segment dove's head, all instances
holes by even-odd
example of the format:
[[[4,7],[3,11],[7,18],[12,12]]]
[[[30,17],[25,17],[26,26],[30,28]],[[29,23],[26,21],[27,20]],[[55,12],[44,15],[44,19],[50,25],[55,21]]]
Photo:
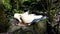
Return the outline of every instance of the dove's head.
[[[22,14],[16,13],[14,15],[14,24],[16,25],[21,22],[20,16],[21,17],[20,15]]]
[[[25,13],[22,14],[16,13],[14,15],[14,24],[18,26],[25,27],[27,25],[23,22],[22,15],[25,15]]]

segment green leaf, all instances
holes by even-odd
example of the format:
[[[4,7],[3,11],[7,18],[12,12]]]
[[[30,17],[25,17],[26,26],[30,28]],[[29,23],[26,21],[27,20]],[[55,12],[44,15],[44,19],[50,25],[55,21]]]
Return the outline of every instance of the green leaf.
[[[10,10],[12,7],[10,3],[10,0],[3,0],[3,4],[5,8],[5,9]]]

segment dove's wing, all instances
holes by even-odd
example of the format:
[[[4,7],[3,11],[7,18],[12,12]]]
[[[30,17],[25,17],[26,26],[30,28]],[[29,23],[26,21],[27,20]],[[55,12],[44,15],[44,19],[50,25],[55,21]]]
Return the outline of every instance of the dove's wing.
[[[22,14],[24,14],[28,15],[29,13],[29,11],[26,12]]]

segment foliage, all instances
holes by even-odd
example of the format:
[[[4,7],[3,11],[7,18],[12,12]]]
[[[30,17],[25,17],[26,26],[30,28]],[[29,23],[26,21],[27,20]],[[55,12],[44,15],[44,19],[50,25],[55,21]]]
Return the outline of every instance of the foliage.
[[[30,10],[30,13],[34,13],[40,15],[41,13],[42,15],[48,16],[48,19],[46,19],[46,21],[40,22],[34,25],[31,25],[29,28],[30,28],[30,30],[32,30],[34,34],[36,33],[38,33],[38,34],[43,34],[46,33],[46,31],[48,31],[47,33],[49,34],[50,33],[51,34],[51,33],[54,33],[55,34],[58,31],[58,29],[60,29],[59,27],[59,25],[56,25],[57,28],[55,28],[55,25],[54,26],[52,26],[54,24],[54,19],[55,19],[55,17],[60,10],[60,1],[59,0],[2,0],[2,1],[0,1],[0,25],[1,27],[0,27],[0,32],[5,32],[8,28],[9,27],[9,21],[10,19],[13,18],[14,13],[24,13],[25,10]],[[23,30],[18,30],[23,32]],[[21,32],[17,32],[17,33],[21,33]],[[56,29],[57,31],[54,30],[54,29]],[[50,28],[51,30],[48,29]],[[29,33],[28,31],[27,33]],[[24,32],[26,33],[25,31]],[[59,24],[59,23],[57,22]],[[34,28],[36,28],[34,29]],[[43,33],[43,32],[45,32]],[[3,29],[2,28],[3,28]],[[53,30],[53,31],[52,31]],[[51,32],[50,31],[51,31]],[[42,32],[42,33],[41,33]]]
[[[7,18],[6,20],[6,16],[3,6],[0,5],[0,32],[6,32],[8,30],[9,24]]]

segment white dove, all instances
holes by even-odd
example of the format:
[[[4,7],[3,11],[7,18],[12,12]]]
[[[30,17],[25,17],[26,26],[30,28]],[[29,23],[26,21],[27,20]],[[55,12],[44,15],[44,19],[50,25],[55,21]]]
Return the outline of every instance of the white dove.
[[[18,19],[19,20],[19,22],[22,22],[22,20],[24,21],[25,24],[31,25],[34,22],[34,23],[44,19],[43,20],[47,18],[46,16],[42,16],[42,15],[29,14],[29,11],[27,11],[28,12],[22,13],[22,14],[18,14],[18,13],[16,13],[14,14],[14,18]],[[22,18],[20,19],[20,18]],[[23,19],[21,20],[21,19]]]

